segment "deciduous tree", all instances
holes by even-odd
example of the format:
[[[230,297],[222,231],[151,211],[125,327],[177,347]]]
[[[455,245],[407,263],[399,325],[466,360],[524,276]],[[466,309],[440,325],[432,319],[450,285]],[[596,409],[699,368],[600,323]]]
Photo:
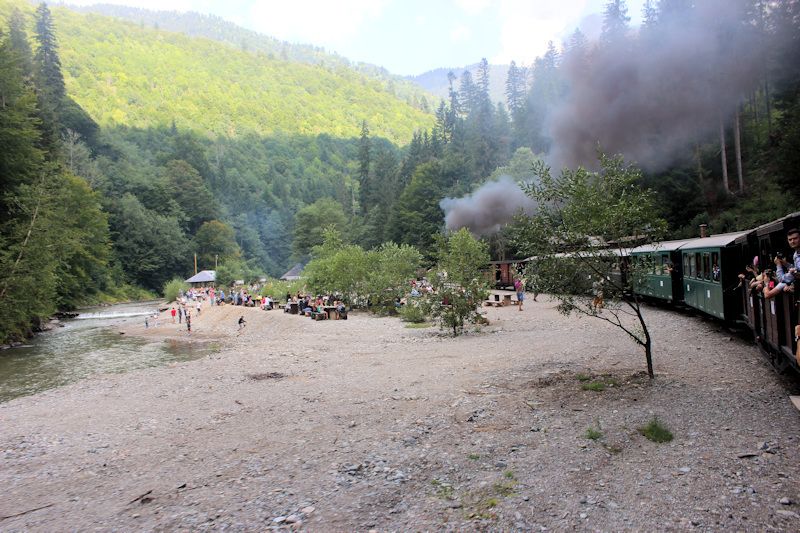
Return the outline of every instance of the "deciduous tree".
[[[566,316],[574,314],[598,318],[616,326],[644,349],[648,373],[653,378],[652,341],[640,299],[631,289],[642,276],[646,265],[632,264],[627,276],[611,275],[620,256],[632,242],[647,243],[660,240],[666,228],[666,222],[658,217],[654,194],[640,186],[641,171],[625,163],[621,156],[613,157],[600,155],[600,172],[591,172],[581,168],[574,170],[564,169],[558,178],[551,175],[549,167],[539,161],[534,167],[538,181],[526,186],[526,191],[538,204],[538,214],[518,217],[519,231],[513,237],[517,246],[524,254],[537,257],[533,265],[540,290],[549,293],[558,303],[558,310]],[[602,294],[602,305],[589,297],[593,292]]]

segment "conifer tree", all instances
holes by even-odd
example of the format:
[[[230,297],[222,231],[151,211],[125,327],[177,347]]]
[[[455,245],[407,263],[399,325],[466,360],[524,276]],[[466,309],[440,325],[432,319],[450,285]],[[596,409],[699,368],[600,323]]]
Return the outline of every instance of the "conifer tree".
[[[625,39],[628,31],[628,25],[630,18],[627,14],[627,6],[625,0],[612,0],[605,5],[601,39],[606,45],[620,43]]]
[[[41,3],[36,11],[35,37],[38,45],[34,57],[34,64],[39,111],[42,122],[42,143],[53,159],[58,149],[61,126],[61,112],[65,95],[65,86],[59,57],[57,51],[57,45],[52,18],[50,11],[45,3]]]
[[[365,119],[362,123],[359,145],[359,151],[358,155],[359,167],[360,195],[360,202],[363,212],[367,212],[372,205],[373,187],[370,178],[370,162],[371,150],[368,125]]]
[[[36,11],[36,38],[38,46],[35,56],[38,69],[40,91],[45,91],[49,98],[56,102],[60,102],[66,94],[60,59],[57,50],[57,43],[54,30],[52,16],[47,4],[43,2],[38,7]]]
[[[34,72],[33,65],[33,57],[26,30],[26,25],[24,16],[20,10],[15,8],[9,18],[9,43],[12,50],[17,54],[23,76],[27,83],[32,84]]]

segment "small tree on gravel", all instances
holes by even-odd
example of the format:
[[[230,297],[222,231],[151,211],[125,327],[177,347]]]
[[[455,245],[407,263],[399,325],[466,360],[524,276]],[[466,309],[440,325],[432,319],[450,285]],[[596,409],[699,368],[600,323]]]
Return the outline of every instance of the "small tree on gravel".
[[[576,313],[601,319],[619,328],[644,349],[649,377],[654,378],[651,337],[642,313],[641,300],[630,288],[642,281],[648,265],[640,263],[627,265],[624,273],[619,269],[620,259],[631,245],[657,242],[664,234],[666,222],[658,216],[653,193],[641,187],[641,172],[636,168],[626,164],[621,156],[610,157],[600,153],[600,172],[592,172],[582,168],[575,170],[564,169],[559,177],[552,177],[549,167],[540,162],[534,164],[534,173],[538,180],[525,186],[526,193],[538,203],[537,213],[532,216],[518,215],[512,240],[520,252],[536,258],[528,268],[534,270],[541,290],[558,301],[558,310],[566,316]]]
[[[475,239],[466,229],[462,229],[446,237],[439,237],[438,248],[437,272],[432,281],[435,291],[429,298],[430,314],[439,321],[441,328],[452,329],[454,337],[463,332],[465,322],[479,323],[483,317],[477,312],[488,294],[488,281],[483,271],[490,260],[486,244]]]

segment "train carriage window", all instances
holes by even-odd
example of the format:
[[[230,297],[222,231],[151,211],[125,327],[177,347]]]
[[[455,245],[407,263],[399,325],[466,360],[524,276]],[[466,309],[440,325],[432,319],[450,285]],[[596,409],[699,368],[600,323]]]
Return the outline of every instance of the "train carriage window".
[[[719,257],[719,252],[712,252],[711,257],[712,279],[717,282],[720,281],[721,270],[720,266]]]
[[[689,255],[690,254],[683,254],[683,273],[685,277],[691,277],[691,259]]]
[[[670,274],[669,269],[668,267],[670,263],[669,254],[662,254],[661,257],[661,274],[664,275],[668,275]]]
[[[710,253],[706,252],[702,254],[703,274],[703,278],[707,280],[711,280],[711,270],[710,257]]]
[[[696,253],[692,254],[694,258],[694,271],[693,273],[695,278],[701,279],[703,278],[702,259],[702,253]]]

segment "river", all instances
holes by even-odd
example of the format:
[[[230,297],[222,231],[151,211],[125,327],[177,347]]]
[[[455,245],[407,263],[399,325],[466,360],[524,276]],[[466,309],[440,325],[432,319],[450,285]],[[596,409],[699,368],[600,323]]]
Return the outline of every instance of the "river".
[[[219,347],[185,342],[165,341],[156,342],[140,338],[119,335],[118,327],[144,321],[145,316],[154,312],[164,302],[154,301],[109,306],[81,310],[77,318],[63,321],[64,326],[37,335],[26,342],[24,346],[0,351],[0,402],[72,383],[96,374],[118,373],[141,368],[164,365],[171,362],[193,360],[217,351]]]

